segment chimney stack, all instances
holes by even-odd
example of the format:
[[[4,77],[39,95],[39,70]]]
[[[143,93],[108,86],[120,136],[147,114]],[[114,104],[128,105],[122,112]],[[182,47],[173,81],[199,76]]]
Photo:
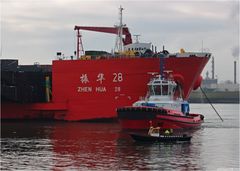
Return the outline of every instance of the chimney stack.
[[[234,61],[234,84],[237,84],[236,77],[236,68],[237,70],[236,65],[236,61]]]
[[[215,75],[214,70],[215,70],[214,65],[214,57],[212,57],[212,79],[214,79],[214,73]]]

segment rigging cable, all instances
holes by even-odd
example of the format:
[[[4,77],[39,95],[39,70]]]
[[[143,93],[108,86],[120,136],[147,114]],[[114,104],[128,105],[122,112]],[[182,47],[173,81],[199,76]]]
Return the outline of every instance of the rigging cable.
[[[223,123],[223,119],[222,118],[213,105],[210,100],[207,96],[203,89],[202,88],[201,86],[200,88],[205,97],[208,102],[212,107]]]

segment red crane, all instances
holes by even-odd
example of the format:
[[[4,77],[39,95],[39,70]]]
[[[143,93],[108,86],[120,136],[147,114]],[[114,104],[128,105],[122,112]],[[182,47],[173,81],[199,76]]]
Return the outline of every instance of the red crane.
[[[79,49],[80,43],[82,48],[81,37],[79,30],[85,30],[99,32],[115,34],[117,35],[118,33],[118,27],[100,27],[84,26],[75,26],[74,30],[77,30],[77,39],[78,37],[77,46],[77,58],[79,58],[80,47]],[[123,27],[122,31],[125,36],[125,38],[123,38],[123,44],[126,45],[130,44],[132,43],[132,39],[131,34],[129,31],[128,27]]]

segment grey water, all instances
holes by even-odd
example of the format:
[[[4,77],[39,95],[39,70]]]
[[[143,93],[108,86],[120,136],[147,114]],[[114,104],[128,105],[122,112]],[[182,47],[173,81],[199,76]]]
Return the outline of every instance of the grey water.
[[[1,170],[182,170],[239,170],[239,104],[213,104],[225,121],[221,121],[209,104],[191,104],[191,112],[196,113],[202,113],[205,117],[205,121],[200,129],[192,130],[187,130],[187,133],[193,136],[191,143],[142,143],[136,142],[124,131],[122,131],[118,123],[92,123],[70,122],[36,121],[1,121],[1,156],[0,160]]]

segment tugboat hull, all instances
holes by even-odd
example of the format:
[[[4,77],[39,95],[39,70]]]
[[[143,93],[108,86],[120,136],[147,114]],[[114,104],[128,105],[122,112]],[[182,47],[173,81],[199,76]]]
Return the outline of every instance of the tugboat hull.
[[[200,114],[190,114],[182,116],[183,115],[177,115],[171,114],[174,113],[174,112],[170,110],[167,110],[162,108],[158,109],[159,108],[141,107],[127,107],[123,108],[119,108],[117,112],[118,113],[118,117],[120,124],[123,129],[132,129],[136,130],[141,129],[149,129],[149,122],[151,121],[153,125],[160,125],[160,127],[166,129],[170,128],[175,129],[181,129],[196,128],[200,127],[203,122],[204,116]],[[168,114],[169,111],[172,113]]]

